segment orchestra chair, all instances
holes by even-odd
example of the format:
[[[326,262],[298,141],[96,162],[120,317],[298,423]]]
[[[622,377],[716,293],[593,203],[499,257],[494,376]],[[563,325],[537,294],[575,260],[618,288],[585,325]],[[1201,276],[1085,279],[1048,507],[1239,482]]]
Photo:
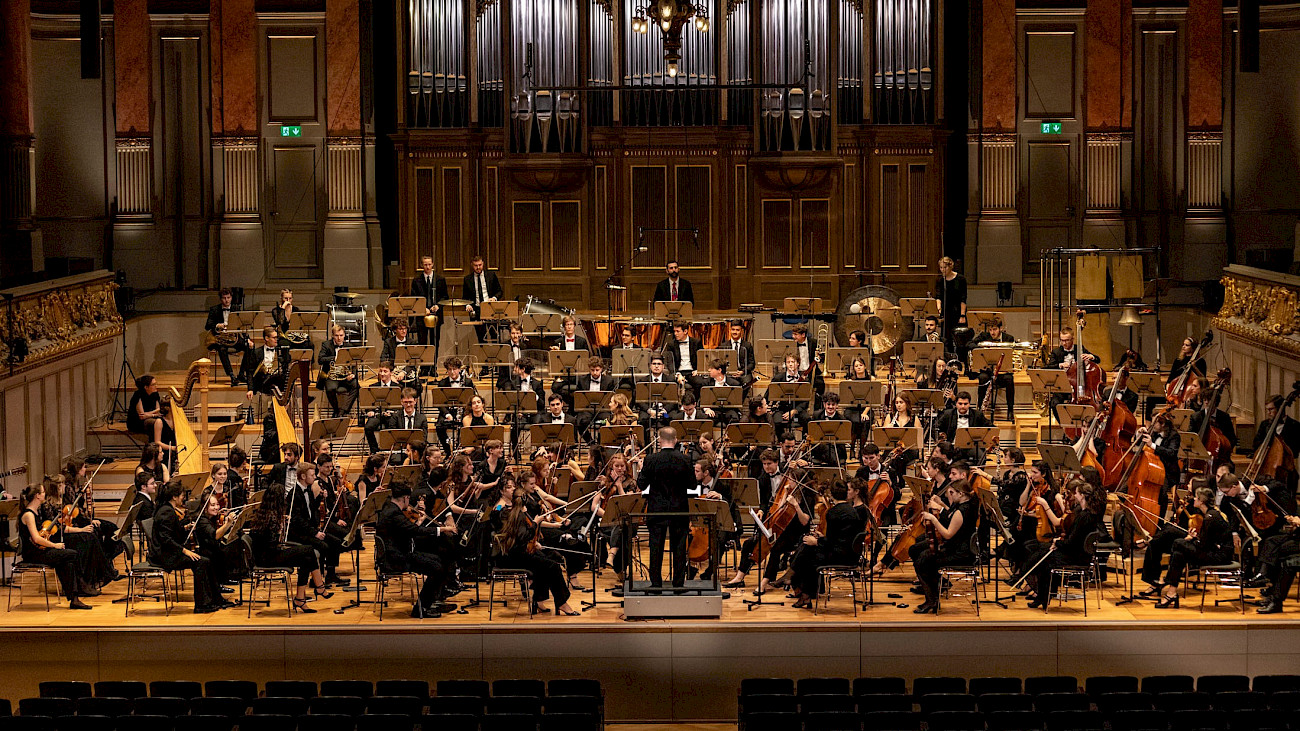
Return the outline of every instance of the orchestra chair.
[[[355,719],[356,725],[356,731],[412,731],[414,727],[416,718],[397,714],[366,714]],[[306,723],[300,723],[299,728],[311,728],[317,728]]]
[[[1165,731],[1168,727],[1168,716],[1163,712],[1147,709],[1134,709],[1116,712],[1110,719],[1111,726],[1114,731]]]
[[[304,716],[300,716],[298,720],[298,728],[309,728],[313,731],[354,731],[358,726],[358,718],[341,714],[312,714]]]
[[[1204,613],[1206,596],[1209,592],[1209,586],[1213,582],[1215,595],[1213,603],[1216,608],[1222,603],[1240,602],[1242,614],[1246,613],[1245,585],[1248,580],[1244,573],[1242,559],[1258,539],[1254,535],[1243,540],[1236,560],[1224,564],[1187,567],[1187,580],[1182,588],[1185,597],[1188,585],[1200,584],[1201,593],[1200,612]],[[1236,598],[1218,599],[1220,587],[1234,588],[1238,590]]]
[[[507,586],[517,581],[520,589],[521,603],[528,608],[528,614],[531,620],[531,583],[532,575],[529,570],[520,568],[506,568],[497,566],[493,556],[487,577],[489,585],[489,623],[492,618],[495,601],[495,591],[498,582],[506,582]],[[503,588],[503,596],[502,605],[507,607],[507,601],[504,597],[506,592]],[[500,540],[494,537],[494,541]]]
[[[235,725],[235,719],[227,716],[193,714],[185,719],[185,724],[187,731],[233,731]]]
[[[1122,676],[1092,676],[1085,680],[1085,691],[1096,700],[1103,695],[1118,693],[1139,693],[1139,679],[1135,676],[1124,675]]]
[[[54,570],[51,566],[34,562],[22,561],[20,555],[17,561],[13,564],[8,583],[7,611],[12,611],[12,599],[14,587],[18,585],[19,593],[19,605],[23,604],[23,592],[22,577],[31,574],[39,575],[41,578],[47,613],[50,611],[50,604],[49,579]],[[60,594],[55,592],[55,603],[60,602]]]
[[[168,579],[171,572],[149,562],[147,558],[147,552],[142,551],[141,560],[132,562],[126,572],[127,583],[125,601],[125,616],[129,617],[133,603],[138,598],[152,598],[157,601],[161,598],[167,616],[176,601],[176,597],[173,593]],[[139,591],[146,591],[149,579],[158,579],[161,585],[161,595],[137,594],[137,581]],[[147,544],[148,537],[152,536],[153,518],[141,521],[142,535]]]
[[[147,696],[147,686],[143,681],[125,680],[111,681],[99,681],[94,684],[95,698],[116,698],[133,700]]]
[[[1083,603],[1083,615],[1087,617],[1088,591],[1089,583],[1093,586],[1097,594],[1097,604],[1100,609],[1102,599],[1101,564],[1098,545],[1110,538],[1102,531],[1097,531],[1086,537],[1084,543],[1084,549],[1090,558],[1087,564],[1065,566],[1051,569],[1050,585],[1054,585],[1058,608],[1068,597],[1068,590],[1071,582],[1076,582],[1081,587]],[[1047,611],[1046,604],[1043,612]]]
[[[35,698],[21,698],[18,703],[18,711],[20,716],[38,716],[51,717],[72,716],[75,708],[74,699],[54,697],[37,697]]]
[[[379,621],[383,621],[383,613],[387,603],[386,598],[390,581],[398,581],[399,598],[406,587],[406,578],[412,578],[412,600],[417,603],[422,575],[410,571],[398,572],[389,571],[384,568],[384,557],[388,549],[385,540],[376,534],[373,536],[374,562],[374,568],[378,590],[376,601],[378,607]]]
[[[945,600],[947,599],[951,588],[959,581],[965,581],[970,583],[977,619],[980,615],[980,568],[983,562],[980,532],[978,528],[970,537],[970,549],[973,559],[971,565],[941,567],[939,571],[940,577],[940,589]]]
[[[490,695],[489,684],[486,680],[470,679],[449,679],[436,681],[435,687],[436,697],[473,697],[485,702]]]
[[[841,580],[850,582],[853,601],[854,617],[858,616],[858,583],[864,579],[866,571],[864,550],[867,534],[865,530],[854,537],[852,550],[854,555],[859,556],[859,563],[852,565],[824,565],[817,568],[819,593],[817,600],[813,605],[814,614],[820,614],[820,608],[829,608],[830,592],[834,581]]]
[[[913,683],[913,697],[918,700],[926,695],[946,693],[950,694],[954,693],[959,694],[967,692],[966,680],[960,677],[946,676],[925,676],[916,678]]]
[[[855,678],[852,683],[852,695],[857,696],[880,695],[893,695],[908,696],[906,681],[903,677],[889,676],[880,676],[876,677],[863,677]]]
[[[282,583],[285,591],[287,613],[292,617],[293,611],[291,581],[296,581],[296,569],[291,567],[275,567],[257,566],[255,562],[251,537],[246,534],[240,538],[243,548],[241,553],[243,557],[244,578],[240,580],[240,600],[243,601],[243,587],[246,580],[249,586],[247,617],[251,619],[252,605],[259,602],[255,599],[257,586],[265,584],[267,595],[265,602],[269,610],[272,602],[273,583]]]

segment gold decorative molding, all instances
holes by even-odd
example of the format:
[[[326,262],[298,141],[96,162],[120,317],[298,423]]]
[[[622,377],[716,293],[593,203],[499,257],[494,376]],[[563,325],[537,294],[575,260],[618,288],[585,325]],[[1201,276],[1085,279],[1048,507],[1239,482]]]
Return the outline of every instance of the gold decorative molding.
[[[17,369],[27,370],[115,337],[121,333],[122,319],[116,308],[115,293],[117,286],[111,272],[102,271],[72,276],[8,290],[4,294],[13,296],[11,318],[8,303],[0,308],[0,363],[9,358],[9,341],[15,338],[26,340],[29,353]]]
[[[1300,356],[1300,282],[1296,278],[1233,264],[1220,280],[1224,287],[1224,303],[1212,322],[1214,327],[1254,343]]]

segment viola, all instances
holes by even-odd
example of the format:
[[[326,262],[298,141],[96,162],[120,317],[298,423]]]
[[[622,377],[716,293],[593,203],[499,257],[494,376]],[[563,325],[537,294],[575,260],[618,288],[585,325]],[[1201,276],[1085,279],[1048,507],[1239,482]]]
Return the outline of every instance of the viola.
[[[907,526],[902,532],[897,535],[887,551],[899,564],[910,559],[910,548],[922,539],[928,539],[928,532],[926,526],[929,522],[922,517],[925,512],[924,505],[919,498],[912,498],[904,507],[900,517]]]

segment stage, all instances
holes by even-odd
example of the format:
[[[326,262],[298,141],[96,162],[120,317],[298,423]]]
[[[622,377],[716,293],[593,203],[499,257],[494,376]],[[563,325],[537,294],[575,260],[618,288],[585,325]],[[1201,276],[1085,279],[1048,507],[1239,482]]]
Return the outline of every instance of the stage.
[[[497,606],[489,623],[486,606],[436,619],[411,620],[409,599],[394,599],[380,621],[373,605],[334,614],[354,594],[341,592],[311,604],[318,614],[286,616],[283,604],[255,609],[249,620],[244,607],[195,616],[187,602],[165,617],[161,604],[146,601],[124,619],[122,605],[109,603],[125,591],[122,581],[111,585],[83,613],[57,607],[47,614],[35,583],[28,585],[24,604],[0,616],[0,679],[12,699],[36,694],[38,681],[49,679],[248,679],[421,678],[596,677],[605,684],[610,721],[735,721],[735,691],[743,677],[987,675],[1000,676],[1134,674],[1261,674],[1294,672],[1300,657],[1300,616],[1291,604],[1287,613],[1263,617],[1229,604],[1198,612],[1199,595],[1190,590],[1181,610],[1156,610],[1148,603],[1114,606],[1121,593],[1112,578],[1099,609],[1092,594],[1086,619],[1079,598],[1043,611],[1026,609],[1023,597],[1004,608],[984,603],[978,618],[968,597],[951,596],[938,616],[911,614],[916,597],[907,591],[911,571],[895,571],[877,585],[876,601],[907,602],[909,608],[876,605],[854,615],[849,597],[837,589],[828,612],[793,610],[782,592],[764,598],[788,603],[747,611],[741,599],[752,599],[752,588],[731,592],[720,620],[622,620],[622,609],[605,589],[614,585],[609,571],[599,581],[601,605],[574,618],[522,613],[514,588],[507,607]],[[592,594],[578,591],[571,601],[589,600]],[[472,589],[452,600],[464,603]]]

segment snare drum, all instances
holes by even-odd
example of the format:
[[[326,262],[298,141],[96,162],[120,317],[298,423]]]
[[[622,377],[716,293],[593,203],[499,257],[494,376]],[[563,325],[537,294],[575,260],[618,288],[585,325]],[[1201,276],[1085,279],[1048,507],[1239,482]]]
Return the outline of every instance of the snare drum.
[[[706,349],[717,349],[729,340],[729,327],[734,321],[742,326],[742,339],[748,338],[753,322],[752,318],[736,318],[734,319],[708,320],[699,320],[692,323],[690,327],[690,334],[701,342],[701,346]]]

